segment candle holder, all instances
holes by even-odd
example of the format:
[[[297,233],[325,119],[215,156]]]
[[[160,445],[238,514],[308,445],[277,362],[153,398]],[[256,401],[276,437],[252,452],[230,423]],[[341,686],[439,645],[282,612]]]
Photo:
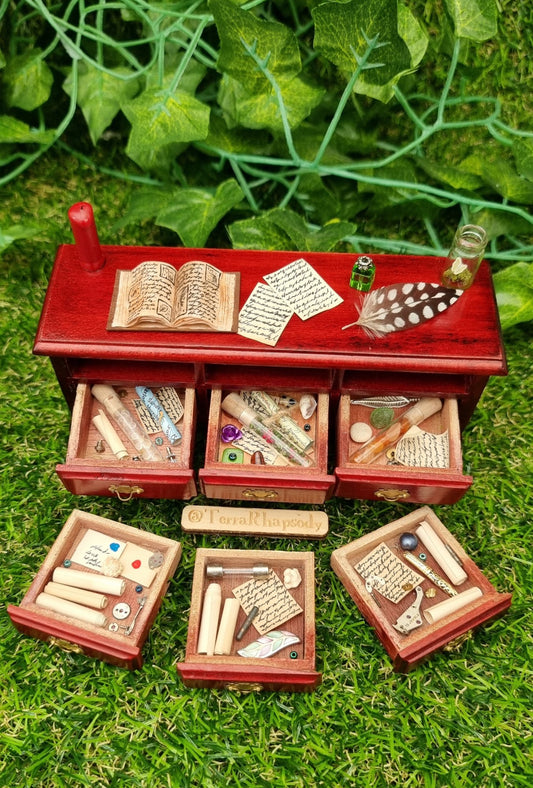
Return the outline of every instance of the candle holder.
[[[484,254],[487,243],[487,236],[484,228],[474,225],[464,225],[457,230],[441,276],[441,282],[445,287],[464,290],[468,289],[473,283]]]

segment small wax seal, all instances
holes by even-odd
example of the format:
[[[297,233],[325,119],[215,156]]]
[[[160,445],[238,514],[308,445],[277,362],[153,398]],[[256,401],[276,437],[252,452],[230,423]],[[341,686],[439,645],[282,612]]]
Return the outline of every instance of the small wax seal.
[[[384,407],[380,407],[372,411],[370,418],[371,425],[378,429],[388,428],[394,419],[394,411],[392,408]]]
[[[430,599],[435,597],[437,592],[435,588],[431,587],[427,589],[426,588],[425,594],[426,598],[430,598]]]
[[[241,438],[242,438],[242,432],[235,426],[231,424],[227,424],[222,428],[221,433],[221,440],[225,443],[230,443]]]
[[[151,570],[159,568],[163,564],[164,560],[164,555],[160,551],[156,551],[150,556],[148,560],[148,565]]]
[[[400,547],[405,550],[414,550],[418,545],[418,539],[415,535],[411,533],[406,532],[401,534],[399,541]]]
[[[112,577],[118,577],[121,573],[123,569],[122,563],[116,558],[110,557],[106,557],[102,563],[102,572],[105,576]]]
[[[297,588],[302,581],[301,575],[298,569],[294,568],[288,568],[284,570],[283,579],[284,584],[285,588],[290,589]]]
[[[350,437],[352,441],[359,443],[364,443],[372,437],[372,429],[367,423],[363,422],[356,422],[350,426]]]

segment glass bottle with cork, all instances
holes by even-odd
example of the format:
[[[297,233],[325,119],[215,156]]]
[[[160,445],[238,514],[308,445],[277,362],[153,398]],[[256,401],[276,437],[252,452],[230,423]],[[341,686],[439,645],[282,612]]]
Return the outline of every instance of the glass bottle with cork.
[[[441,282],[445,287],[463,290],[468,289],[473,283],[484,254],[488,239],[485,231],[482,227],[470,224],[459,227],[456,233],[441,276]]]

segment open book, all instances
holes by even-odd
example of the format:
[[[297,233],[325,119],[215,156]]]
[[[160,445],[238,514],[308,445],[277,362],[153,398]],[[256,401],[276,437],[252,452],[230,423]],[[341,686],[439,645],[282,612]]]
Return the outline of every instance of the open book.
[[[107,329],[113,330],[201,331],[230,332],[236,331],[238,320],[240,273],[224,273],[212,265],[201,261],[189,261],[177,269],[168,263],[150,260],[140,264],[130,271],[120,270],[117,274]]]

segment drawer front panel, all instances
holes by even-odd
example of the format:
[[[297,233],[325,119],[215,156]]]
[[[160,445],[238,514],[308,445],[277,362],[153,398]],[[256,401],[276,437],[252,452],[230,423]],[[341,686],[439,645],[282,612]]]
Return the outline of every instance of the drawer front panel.
[[[333,495],[334,477],[327,477],[327,481],[323,485],[313,486],[295,482],[291,487],[273,483],[268,484],[266,479],[253,484],[243,484],[237,480],[233,483],[229,481],[226,476],[224,480],[218,479],[217,481],[206,479],[201,470],[199,477],[202,492],[209,498],[237,500],[257,502],[310,503],[320,504]]]
[[[125,502],[134,498],[155,498],[188,499],[196,495],[196,487],[192,470],[183,470],[174,474],[168,472],[159,474],[122,475],[118,473],[103,473],[98,467],[90,468],[64,464],[56,466],[56,472],[67,490],[76,495],[89,495],[114,496]]]
[[[462,497],[472,484],[472,477],[456,474],[446,474],[437,478],[433,475],[425,478],[421,472],[414,471],[409,473],[394,476],[385,474],[367,474],[363,479],[355,475],[345,475],[341,470],[337,469],[338,479],[334,494],[338,497],[396,502],[430,504],[451,504],[457,502]]]

